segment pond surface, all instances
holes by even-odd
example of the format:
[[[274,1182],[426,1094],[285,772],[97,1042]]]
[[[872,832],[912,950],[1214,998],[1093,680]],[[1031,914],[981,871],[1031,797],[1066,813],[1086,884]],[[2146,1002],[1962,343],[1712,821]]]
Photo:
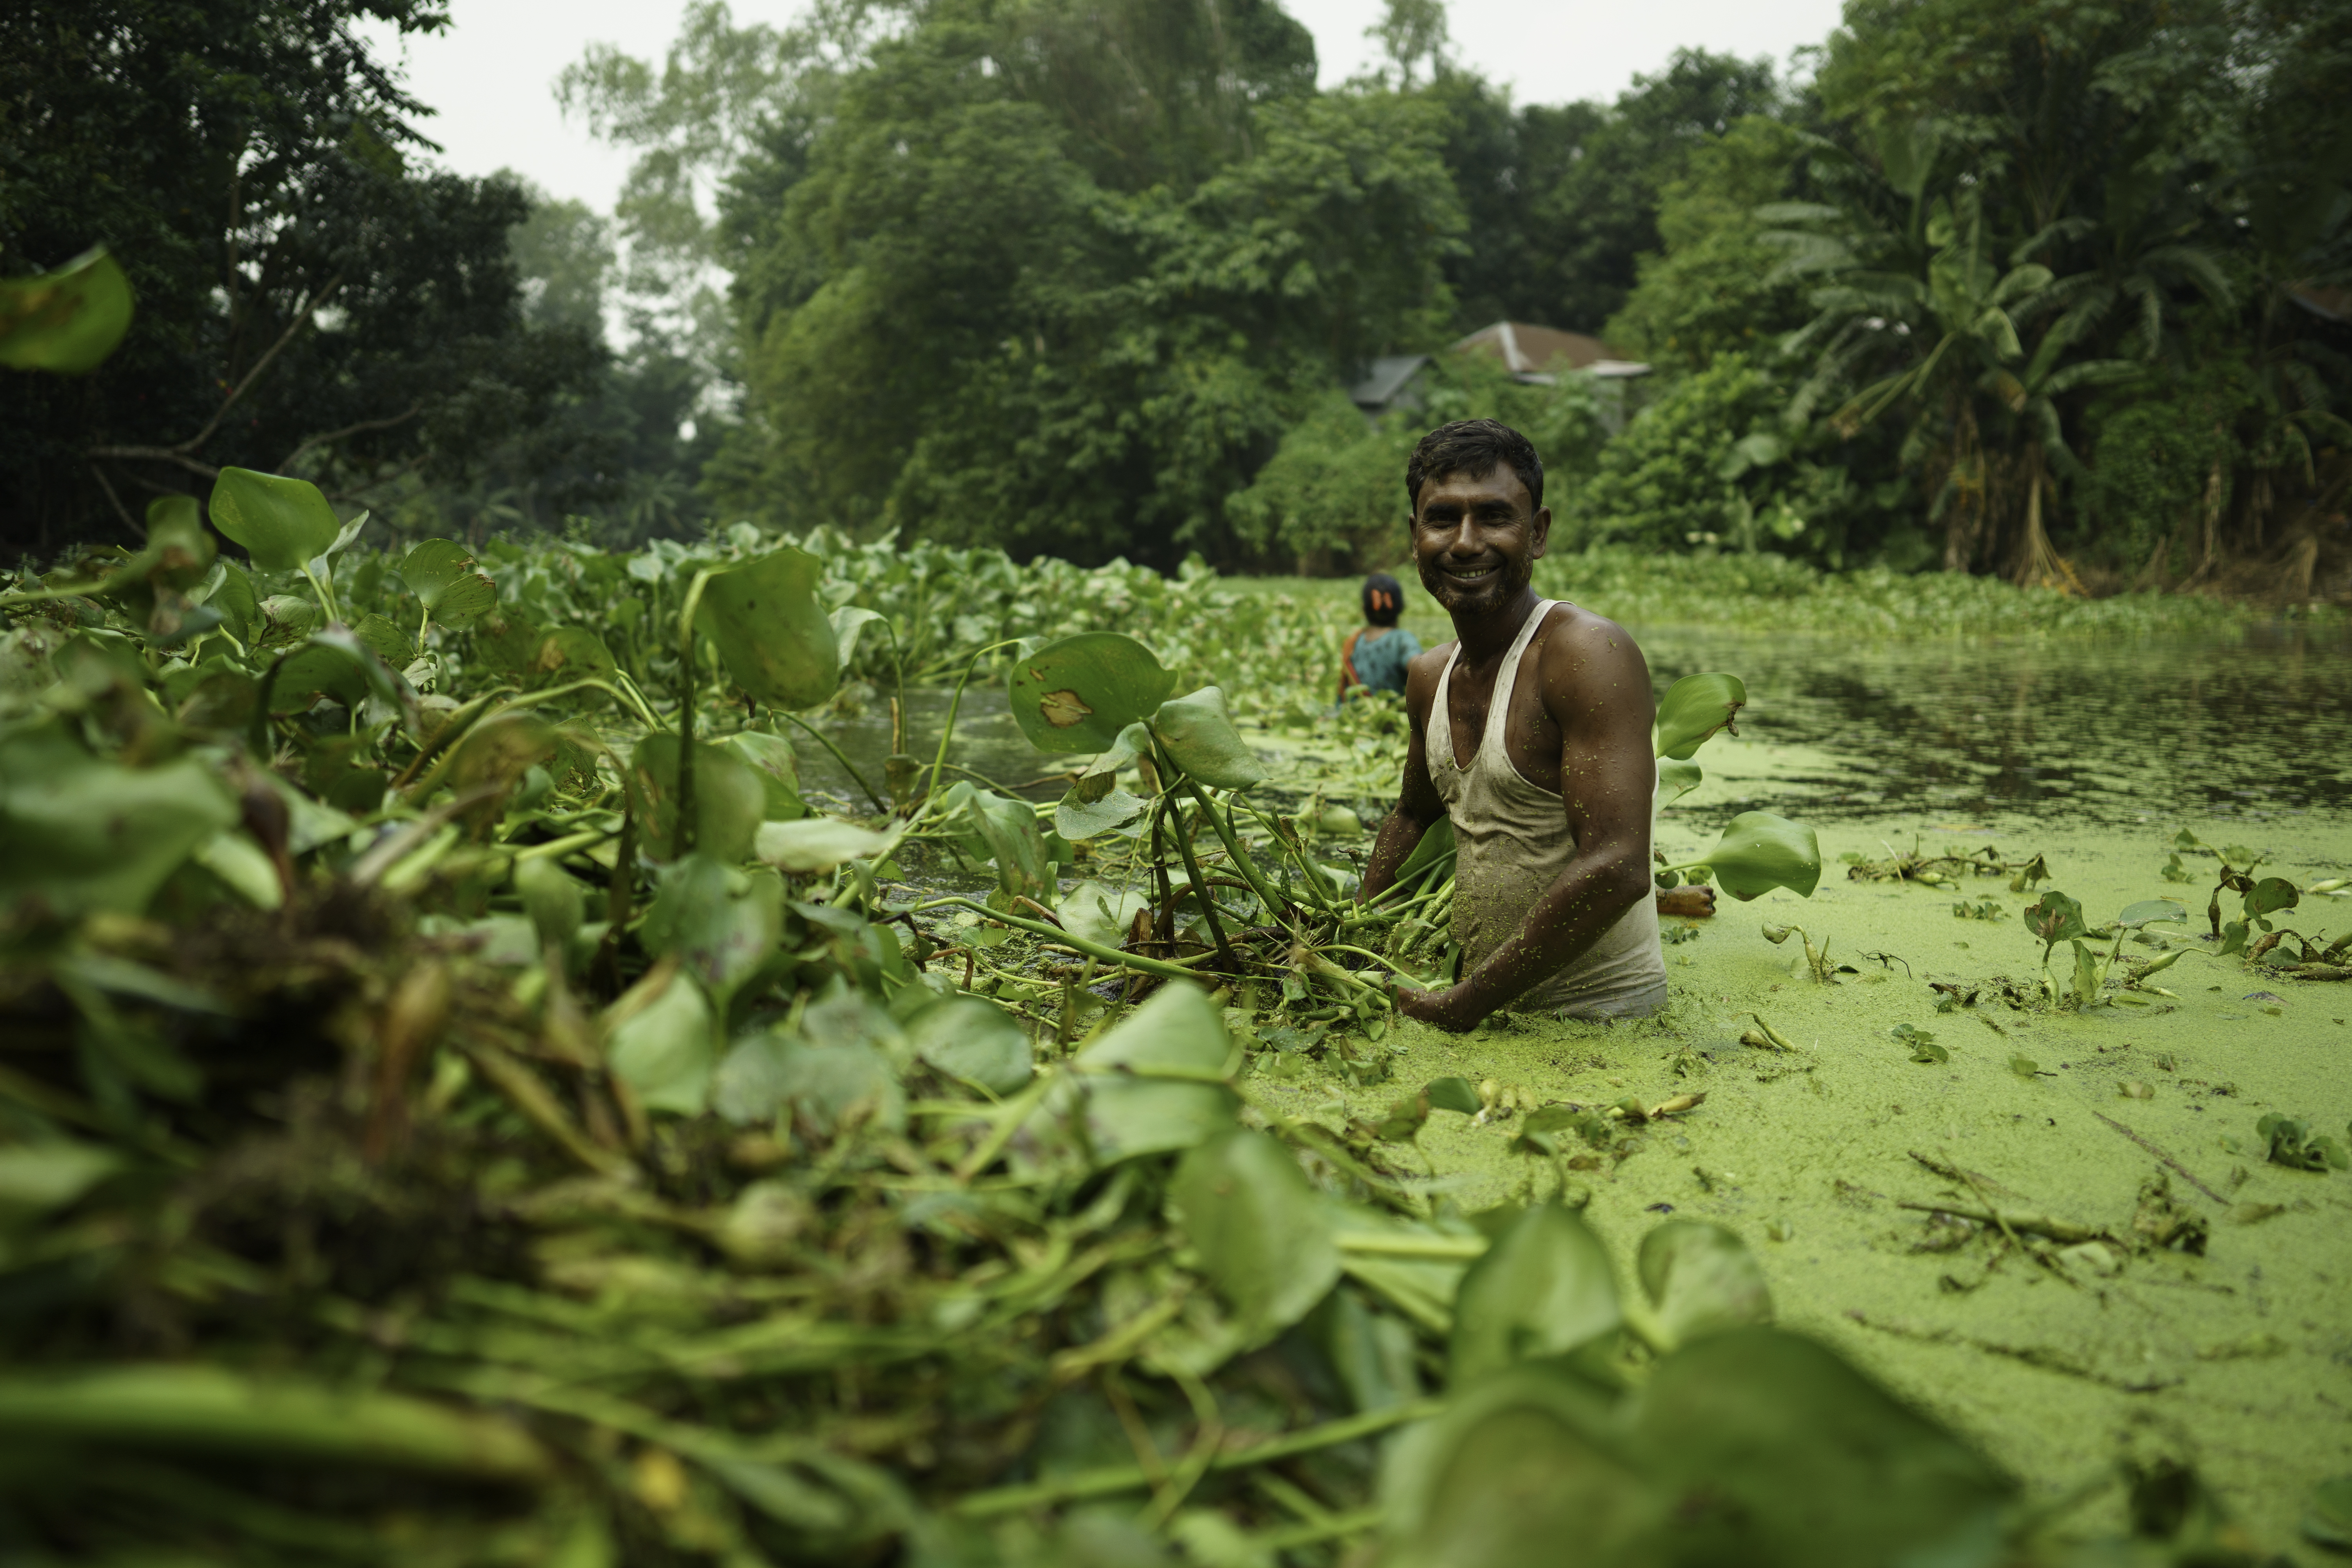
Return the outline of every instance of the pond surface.
[[[2319,811],[2352,811],[2352,639],[2284,633],[2229,644],[1951,638],[1884,642],[1665,627],[1639,633],[1660,693],[1683,675],[1715,668],[1740,675],[1750,695],[1740,732],[1785,760],[1766,776],[1747,779],[1740,797],[1702,796],[1733,811],[1750,804],[1802,802],[1812,818],[1844,821],[1931,813],[1955,821],[1991,815],[2062,816],[2071,821],[2116,826],[2186,814],[2258,821]],[[950,761],[1013,792],[1055,799],[1061,786],[1012,721],[1000,684],[977,680],[963,695]],[[889,697],[878,691],[856,712],[826,718],[823,726],[878,790],[890,744]],[[907,695],[908,749],[929,763],[953,696],[947,689],[917,689]],[[850,804],[864,796],[834,758],[805,741],[800,747],[806,782]]]
[[[2263,819],[2352,806],[2352,642],[2281,635],[2231,645],[1943,639],[1897,643],[1663,629],[1641,634],[1659,690],[1695,670],[1725,669],[1745,679],[1751,700],[1739,726],[1744,736],[1819,753],[1782,776],[1777,794],[1805,799],[1813,816],[1849,819],[1926,811],[1959,816],[2020,812],[2116,825],[2179,813]]]

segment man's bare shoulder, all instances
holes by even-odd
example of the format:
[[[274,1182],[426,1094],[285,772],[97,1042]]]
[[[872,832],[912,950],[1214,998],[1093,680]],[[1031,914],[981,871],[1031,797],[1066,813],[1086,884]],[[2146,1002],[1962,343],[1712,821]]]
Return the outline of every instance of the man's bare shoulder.
[[[1633,637],[1618,623],[1564,601],[1553,608],[1543,629],[1539,668],[1547,694],[1604,701],[1619,689],[1636,695],[1646,707],[1652,698],[1646,662]]]
[[[1405,696],[1409,710],[1416,714],[1424,714],[1433,700],[1435,687],[1456,647],[1456,640],[1449,640],[1417,656],[1408,662]]]
[[[1451,639],[1422,652],[1408,662],[1407,670],[1408,684],[1433,684],[1442,673],[1457,645],[1458,639]]]

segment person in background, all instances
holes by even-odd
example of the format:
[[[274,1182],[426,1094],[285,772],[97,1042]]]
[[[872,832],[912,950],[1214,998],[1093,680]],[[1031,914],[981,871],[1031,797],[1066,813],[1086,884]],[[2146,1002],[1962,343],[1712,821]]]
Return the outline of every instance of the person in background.
[[[1373,574],[1365,580],[1360,595],[1366,625],[1350,636],[1343,648],[1338,701],[1345,702],[1352,688],[1399,692],[1406,690],[1407,666],[1424,651],[1414,635],[1397,625],[1402,611],[1403,589],[1396,578],[1385,574]]]

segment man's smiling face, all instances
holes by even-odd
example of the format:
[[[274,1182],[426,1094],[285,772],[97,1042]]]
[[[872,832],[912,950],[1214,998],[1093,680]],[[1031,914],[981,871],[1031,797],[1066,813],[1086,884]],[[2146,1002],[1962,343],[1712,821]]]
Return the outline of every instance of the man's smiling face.
[[[1551,517],[1549,508],[1534,508],[1526,486],[1507,464],[1482,474],[1457,472],[1425,480],[1417,500],[1412,523],[1412,542],[1422,584],[1449,615],[1475,616],[1503,610],[1529,584],[1534,562],[1545,553]]]

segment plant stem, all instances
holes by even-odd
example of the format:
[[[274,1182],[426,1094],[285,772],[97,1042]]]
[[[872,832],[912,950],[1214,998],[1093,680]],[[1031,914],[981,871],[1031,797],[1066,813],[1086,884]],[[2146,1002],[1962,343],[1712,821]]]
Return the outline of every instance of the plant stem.
[[[942,907],[958,907],[971,910],[998,921],[1064,943],[1090,957],[1131,968],[1165,979],[1199,980],[1198,973],[1177,963],[1150,959],[1102,945],[1054,926],[999,911],[970,899],[958,896],[940,899],[915,906],[913,913]]]
[[[1223,969],[1229,973],[1239,975],[1240,967],[1216,911],[1213,895],[1199,865],[1180,808],[1171,814],[1170,820],[1182,860]],[[1160,747],[1155,738],[1153,745],[1170,776],[1180,775],[1171,758]],[[1204,801],[1201,804],[1203,813],[1212,816]]]
[[[937,752],[929,782],[925,792],[927,796],[936,793],[964,689],[982,658],[996,649],[1013,645],[1022,639],[1006,639],[983,647],[972,655],[957,684]]]
[[[695,690],[694,653],[694,622],[705,586],[719,569],[704,568],[692,580],[680,613],[680,698],[677,721],[680,744],[677,795],[677,815],[672,850],[680,856],[693,850],[696,834],[693,763]]]
[[[828,752],[866,795],[877,811],[887,813],[891,808],[829,737],[796,715],[771,709],[775,712],[815,738]]]
[[[1220,816],[1197,782],[1186,773],[1180,781],[1198,804],[1223,845],[1234,866],[1265,905],[1269,919],[1278,921],[1283,919],[1284,902],[1266,883],[1252,859],[1244,853],[1237,836]]]
[[[1340,1445],[1435,1415],[1444,1408],[1441,1399],[1422,1399],[1312,1426],[1236,1451],[1219,1452],[1210,1458],[1205,1468],[1211,1472],[1245,1469]],[[1150,1489],[1154,1483],[1139,1464],[1089,1470],[1045,1480],[968,1494],[950,1506],[950,1511],[966,1519],[988,1519],[1045,1506]]]

